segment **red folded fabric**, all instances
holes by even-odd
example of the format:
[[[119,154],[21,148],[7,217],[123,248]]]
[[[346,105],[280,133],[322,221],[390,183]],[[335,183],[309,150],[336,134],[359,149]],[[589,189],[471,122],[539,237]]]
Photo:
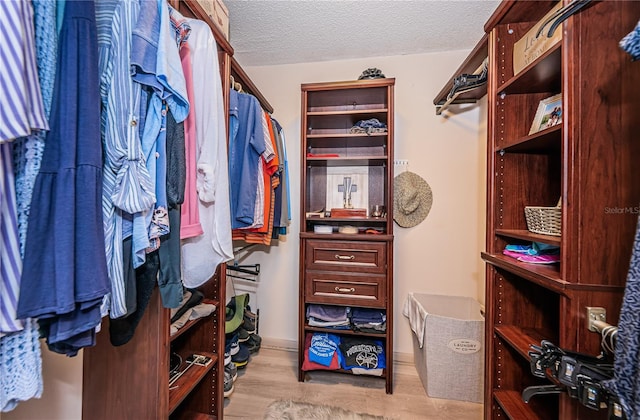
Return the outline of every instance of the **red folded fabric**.
[[[306,371],[311,370],[336,370],[340,368],[340,364],[338,358],[338,351],[335,352],[331,361],[331,364],[328,366],[309,361],[309,357],[308,352],[311,345],[311,340],[312,334],[307,334],[305,340],[305,344],[304,359],[302,367],[302,370]]]

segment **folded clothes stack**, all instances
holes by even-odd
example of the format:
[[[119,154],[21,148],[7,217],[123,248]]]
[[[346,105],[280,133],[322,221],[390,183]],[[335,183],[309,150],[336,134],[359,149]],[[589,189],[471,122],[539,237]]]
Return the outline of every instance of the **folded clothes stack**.
[[[508,244],[503,251],[503,254],[511,257],[521,262],[537,264],[549,264],[558,263],[560,260],[560,247],[537,242],[532,242],[531,245],[513,244]]]
[[[341,306],[322,305],[310,304],[307,308],[306,315],[309,325],[318,327],[338,329],[350,329],[350,323],[348,315],[350,308]]]
[[[372,119],[358,121],[355,125],[351,127],[350,132],[352,134],[363,134],[386,133],[387,131],[387,127],[385,123],[381,122],[375,118],[370,118]]]
[[[383,310],[377,309],[363,308],[355,307],[352,308],[350,318],[353,329],[361,332],[378,333],[386,333],[386,315]]]

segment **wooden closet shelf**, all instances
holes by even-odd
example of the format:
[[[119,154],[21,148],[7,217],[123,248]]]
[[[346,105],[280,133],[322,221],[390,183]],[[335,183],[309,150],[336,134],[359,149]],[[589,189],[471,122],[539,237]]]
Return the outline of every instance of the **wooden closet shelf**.
[[[549,92],[556,93],[560,91],[561,77],[561,42],[560,42],[544,53],[538,59],[507,81],[501,86],[498,87],[497,92],[501,93],[510,94],[538,93]]]
[[[380,217],[376,218],[370,217],[353,217],[349,218],[327,217],[323,218],[317,217],[307,217],[305,220],[315,222],[321,221],[332,222],[359,222],[376,223],[380,223],[388,221],[386,217]]]
[[[332,370],[318,369],[314,369],[312,370],[308,370],[304,371],[305,373],[318,372],[332,372],[350,375],[354,375],[353,374],[350,370],[340,369]],[[380,376],[368,375],[361,375],[363,376],[368,377],[385,379],[387,375],[387,369],[383,369],[382,375]]]
[[[455,78],[462,74],[470,74],[474,73],[488,56],[488,35],[486,33],[476,45],[467,58],[460,66],[453,75],[446,83],[441,90],[433,100],[434,106],[439,107],[446,103],[449,94],[453,86]],[[458,95],[452,104],[463,103],[472,103],[483,97],[487,92],[487,84],[484,84],[483,86]]]
[[[555,245],[560,246],[561,242],[561,237],[557,236],[549,235],[538,234],[531,232],[527,230],[503,229],[495,229],[495,235],[524,240],[528,241],[544,243],[550,245]]]
[[[555,292],[568,295],[567,287],[568,283],[560,278],[559,270],[557,267],[538,264],[524,263],[516,260],[510,257],[499,254],[490,254],[483,252],[481,254],[482,259],[493,265],[506,270],[523,278]]]
[[[380,235],[372,234],[344,234],[340,233],[324,234],[309,232],[300,232],[300,239],[327,239],[329,238],[333,240],[362,240],[366,238],[367,241],[382,241],[389,242],[393,240],[393,235],[385,234],[378,234]],[[330,221],[334,219],[329,218],[322,219],[318,218],[313,221],[319,220]],[[353,222],[353,219],[347,219],[352,222]]]
[[[503,338],[510,345],[517,350],[520,355],[528,361],[529,357],[528,353],[530,350],[530,344],[539,345],[542,340],[551,338],[541,331],[534,329],[526,329],[512,325],[497,325],[495,329],[496,334]]]
[[[533,134],[521,137],[512,142],[510,142],[506,145],[498,145],[496,148],[496,152],[504,151],[508,153],[559,153],[561,148],[562,132],[562,123]]]
[[[306,161],[308,166],[385,166],[389,157],[385,155],[383,156],[371,155],[369,156],[358,156],[336,157],[307,157]]]
[[[217,417],[213,415],[202,413],[192,411],[188,411],[184,413],[182,413],[178,418],[177,416],[177,420],[217,420]]]
[[[194,365],[181,376],[174,384],[170,386],[169,395],[169,414],[171,414],[184,400],[191,392],[216,365],[218,358],[216,354],[198,351],[197,353],[211,358],[211,362],[206,366],[200,366]]]
[[[311,111],[307,112],[307,116],[325,116],[348,115],[373,114],[383,114],[386,116],[388,109],[386,108],[378,108],[374,109],[350,109],[352,110],[344,109],[337,110],[317,111]]]
[[[171,336],[171,341],[175,340],[203,320],[208,319],[220,308],[219,302],[216,300],[208,299],[204,299],[201,303],[212,304],[216,306],[215,311],[210,315],[206,317],[203,317],[188,321],[184,326],[177,331],[175,335]]]
[[[336,329],[311,326],[305,322],[305,329],[306,331],[327,333],[339,335],[348,335],[363,336],[367,337],[384,339],[386,337],[386,333],[379,333],[365,332],[349,330],[342,330]]]
[[[369,134],[363,133],[357,133],[341,132],[337,133],[335,132],[323,134],[324,133],[314,133],[312,129],[312,133],[306,135],[307,139],[313,139],[336,138],[362,138],[381,137],[385,137],[389,134],[387,132],[381,133],[373,133]]]
[[[542,419],[530,406],[523,401],[520,392],[509,390],[496,390],[494,393],[494,397],[496,401],[504,411],[508,418],[513,419],[524,419],[531,420]]]

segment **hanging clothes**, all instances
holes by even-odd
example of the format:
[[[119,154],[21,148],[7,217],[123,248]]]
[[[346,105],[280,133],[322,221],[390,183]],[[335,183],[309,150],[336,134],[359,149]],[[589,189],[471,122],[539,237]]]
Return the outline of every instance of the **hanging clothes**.
[[[187,95],[190,106],[189,113],[184,122],[184,134],[185,176],[183,203],[181,207],[181,227],[180,234],[181,240],[202,235],[204,231],[200,223],[197,192],[197,182],[196,153],[197,146],[196,129],[196,117],[195,94],[193,84],[193,74],[191,62],[191,47],[187,41],[190,35],[191,27],[184,17],[176,9],[170,8],[171,23],[176,33],[176,41],[179,46],[179,54],[186,85]]]
[[[219,264],[233,259],[233,251],[231,235],[228,167],[224,107],[222,95],[222,83],[218,72],[214,70],[219,68],[217,46],[210,28],[205,22],[193,19],[187,19],[192,31],[187,42],[190,47],[195,106],[196,112],[195,118],[197,146],[196,163],[197,175],[196,182],[200,222],[204,233],[196,237],[184,239],[182,245],[182,279],[185,286],[191,288],[200,286],[211,278]]]
[[[23,330],[0,338],[0,411],[10,411],[20,402],[41,396],[43,388],[41,352],[39,337],[38,325],[35,320],[29,319],[23,322],[24,326]],[[33,188],[40,165],[46,135],[46,131],[38,131],[29,136],[14,140],[14,161],[17,219],[20,250],[20,259],[23,255],[26,239],[27,223]],[[39,80],[45,115],[47,119],[50,113],[55,74],[57,51],[56,0],[34,0],[35,45]],[[3,173],[8,177],[11,172],[0,170],[0,179]]]
[[[139,0],[130,1],[106,0],[98,2],[96,16],[99,45],[100,92],[102,101],[102,122],[101,129],[105,155],[103,173],[103,195],[102,206],[105,242],[105,250],[111,287],[110,299],[105,302],[102,312],[105,316],[108,309],[113,319],[127,314],[123,260],[123,220],[125,213],[134,214],[151,208],[155,201],[155,194],[149,173],[144,163],[139,130],[141,91],[140,85],[132,80],[130,75],[131,33],[137,22],[140,7]]]
[[[262,175],[264,198],[262,201],[262,218],[264,221],[263,225],[259,227],[250,227],[234,229],[233,234],[233,239],[256,244],[270,245],[273,233],[276,198],[275,189],[280,185],[279,168],[279,161],[273,128],[269,115],[263,111],[262,120],[265,144],[265,152],[261,155]],[[260,200],[256,200],[256,206],[261,205]]]
[[[640,59],[640,21],[639,21],[632,32],[625,36],[619,43],[621,48],[626,52],[631,55],[633,61]]]
[[[0,338],[5,334],[17,332],[23,329],[22,322],[17,319],[17,307],[20,288],[20,278],[22,267],[22,262],[20,252],[16,205],[16,198],[14,180],[14,173],[12,161],[12,145],[8,142],[0,143]]]
[[[614,367],[614,379],[605,384],[613,393],[617,395],[628,419],[636,419],[640,417],[640,217],[639,217],[632,254],[620,315],[616,340]]]
[[[37,73],[34,36],[33,9],[30,1],[24,0],[0,2],[0,31],[3,41],[3,70],[0,74],[0,86],[3,92],[0,99],[0,143],[31,134],[32,130],[45,130],[49,128],[44,111],[44,107]]]
[[[98,53],[94,2],[90,1],[66,3],[63,27],[60,34],[59,53],[49,133],[41,166],[34,189],[28,228],[18,310],[18,318],[38,317],[50,350],[73,356],[83,347],[95,345],[95,329],[101,323],[100,304],[110,289],[104,250],[104,236],[101,207],[102,197],[102,150],[100,138],[100,115]]]
[[[240,93],[232,89],[230,92],[229,103],[229,180],[231,184],[231,225],[233,229],[251,226],[254,222],[255,208],[258,178],[258,170],[259,160],[265,149],[265,141],[262,123],[262,110],[257,99],[251,95]]]

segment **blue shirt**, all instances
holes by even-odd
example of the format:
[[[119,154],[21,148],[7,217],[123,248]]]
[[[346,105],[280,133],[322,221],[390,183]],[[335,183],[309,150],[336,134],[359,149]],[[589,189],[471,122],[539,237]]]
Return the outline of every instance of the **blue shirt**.
[[[232,229],[251,226],[254,220],[254,213],[257,188],[257,183],[263,181],[258,179],[258,168],[260,156],[265,150],[265,142],[262,125],[262,110],[257,99],[251,95],[239,93],[235,90],[231,90],[229,99],[230,105],[229,173],[229,178],[231,198]],[[237,116],[237,121],[233,121]]]

